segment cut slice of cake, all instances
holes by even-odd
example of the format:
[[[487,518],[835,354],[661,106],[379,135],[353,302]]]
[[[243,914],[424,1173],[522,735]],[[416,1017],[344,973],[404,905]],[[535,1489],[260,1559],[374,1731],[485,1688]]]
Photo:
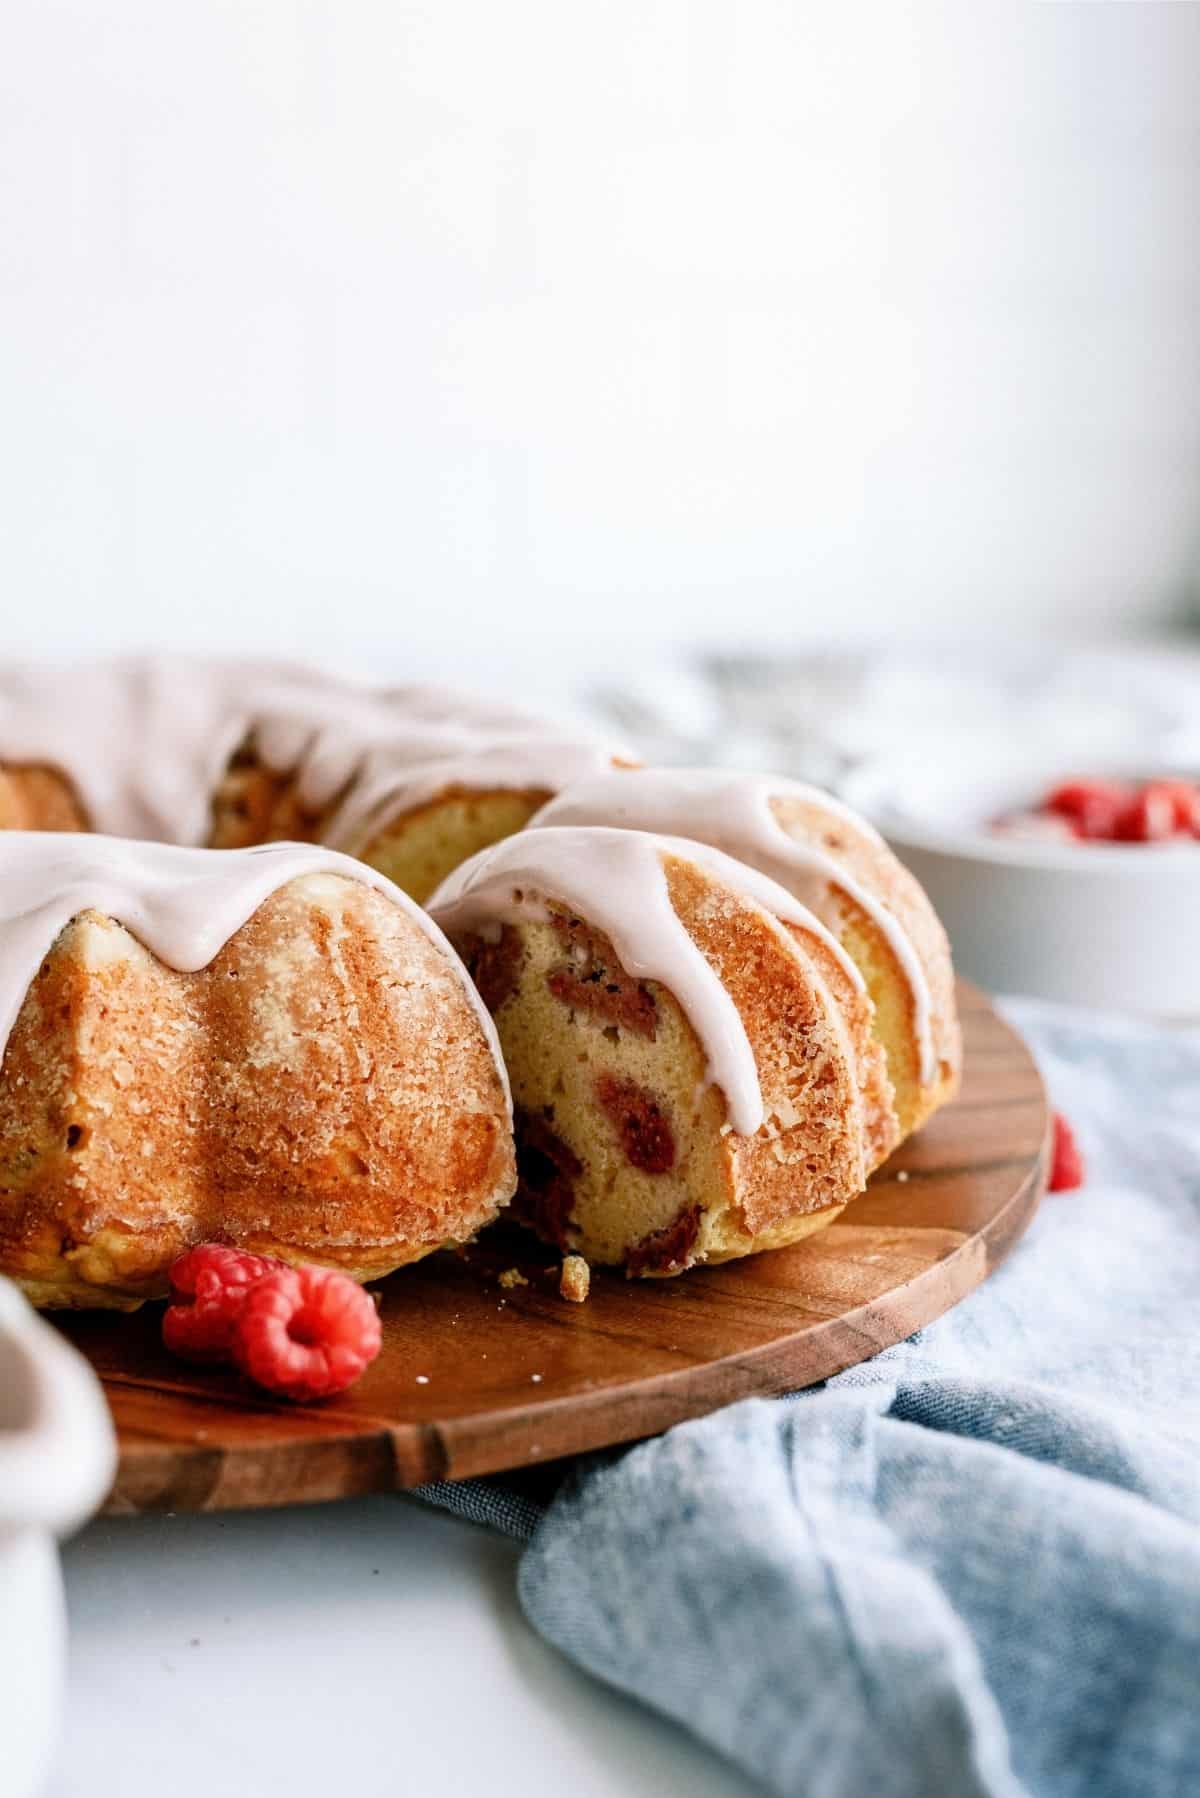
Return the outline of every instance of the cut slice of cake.
[[[462,953],[496,1022],[513,1087],[519,1164],[518,1213],[557,1248],[640,1275],[660,1275],[790,1242],[831,1221],[895,1145],[900,1133],[882,1048],[872,1033],[872,1003],[861,974],[825,926],[780,885],[716,850],[688,841],[615,828],[533,829],[497,845],[459,869],[436,893],[430,908]]]

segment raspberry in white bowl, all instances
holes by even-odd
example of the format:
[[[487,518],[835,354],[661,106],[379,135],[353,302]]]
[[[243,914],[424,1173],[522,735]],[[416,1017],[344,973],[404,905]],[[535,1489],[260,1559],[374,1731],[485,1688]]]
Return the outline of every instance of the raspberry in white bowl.
[[[1151,845],[1200,841],[1200,781],[1176,776],[1155,778],[1134,782],[1096,775],[1074,777],[1055,783],[1037,803],[1001,813],[991,820],[990,831],[995,835],[1029,841]]]
[[[1024,748],[1019,739],[1007,750],[963,736],[935,755],[909,752],[859,766],[843,784],[842,795],[871,819],[929,894],[951,938],[956,968],[995,993],[1019,993],[1166,1018],[1200,1019],[1200,835],[1195,834],[1199,787],[1192,766],[1165,753],[1160,762],[1152,745],[1132,745],[1121,757],[1097,755],[1089,775],[1064,779],[1066,756],[1041,742]]]

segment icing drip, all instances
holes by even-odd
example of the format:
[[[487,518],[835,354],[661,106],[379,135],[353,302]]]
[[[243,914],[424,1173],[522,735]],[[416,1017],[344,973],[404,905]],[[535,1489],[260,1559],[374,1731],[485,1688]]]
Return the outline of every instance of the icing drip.
[[[796,840],[785,830],[772,809],[773,798],[796,798],[834,814],[883,849],[883,840],[865,820],[820,789],[779,777],[712,770],[670,768],[598,773],[572,784],[534,816],[529,828],[607,824],[635,830],[672,834],[710,844],[778,882],[834,930],[839,924],[837,897],[842,892],[871,917],[890,947],[911,990],[923,1085],[937,1078],[938,1060],[933,1034],[931,989],[923,964],[900,921],[879,898],[856,881],[831,853],[812,843]]]
[[[612,750],[507,707],[435,687],[414,686],[375,690],[286,663],[132,660],[57,670],[17,668],[0,672],[0,764],[52,767],[68,779],[78,794],[94,831],[195,846],[209,837],[212,798],[235,750],[248,741],[271,771],[296,777],[300,802],[315,814],[337,805],[324,834],[331,847],[359,849],[398,816],[449,788],[555,791],[563,781],[611,766]]]
[[[0,1059],[31,982],[54,940],[71,919],[90,909],[117,920],[164,964],[184,973],[206,967],[266,899],[294,879],[313,873],[333,873],[375,889],[391,900],[444,956],[458,979],[485,1034],[507,1095],[508,1084],[495,1027],[464,968],[434,921],[387,878],[337,852],[316,846],[277,843],[239,851],[217,851],[148,843],[83,833],[0,832]]]
[[[430,910],[451,938],[471,933],[495,936],[503,924],[545,918],[547,899],[571,908],[610,937],[624,970],[636,979],[654,980],[669,990],[682,1007],[703,1047],[710,1081],[722,1088],[734,1130],[752,1136],[763,1124],[763,1101],[752,1049],[735,1003],[677,915],[671,903],[662,856],[673,855],[697,865],[773,919],[800,926],[823,940],[860,991],[863,980],[824,925],[782,885],[711,847],[677,838],[617,828],[546,828],[517,834],[472,858],[447,878],[430,901]]]

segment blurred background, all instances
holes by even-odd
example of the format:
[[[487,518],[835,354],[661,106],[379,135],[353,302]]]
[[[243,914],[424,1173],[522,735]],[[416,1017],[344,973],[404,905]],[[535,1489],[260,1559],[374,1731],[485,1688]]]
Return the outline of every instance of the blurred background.
[[[508,669],[550,685],[636,670],[660,651],[793,652],[815,644],[1168,636],[1200,616],[1200,6],[800,4],[795,0],[597,0],[585,7],[540,0],[253,0],[24,0],[8,13],[0,75],[0,648],[49,656],[142,647],[265,648],[396,670]]]

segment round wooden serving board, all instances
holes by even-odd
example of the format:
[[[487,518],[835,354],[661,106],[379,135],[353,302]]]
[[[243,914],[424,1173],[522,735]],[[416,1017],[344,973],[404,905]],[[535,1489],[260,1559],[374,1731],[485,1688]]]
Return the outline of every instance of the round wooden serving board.
[[[192,1510],[307,1502],[511,1469],[653,1434],[737,1399],[813,1384],[901,1340],[960,1301],[1000,1262],[1026,1227],[1045,1185],[1050,1117],[1040,1077],[1025,1046],[976,990],[959,987],[967,1052],[963,1094],[893,1157],[838,1222],[793,1247],[663,1281],[631,1282],[597,1269],[586,1304],[562,1301],[550,1250],[520,1261],[511,1247],[435,1256],[390,1278],[382,1287],[383,1348],[377,1362],[344,1398],[308,1407],[271,1402],[230,1373],[193,1370],[164,1353],[159,1338],[161,1307],[153,1304],[132,1315],[89,1313],[61,1321],[101,1374],[120,1438],[119,1467],[109,1511]],[[505,1290],[497,1275],[519,1264],[530,1284]]]

